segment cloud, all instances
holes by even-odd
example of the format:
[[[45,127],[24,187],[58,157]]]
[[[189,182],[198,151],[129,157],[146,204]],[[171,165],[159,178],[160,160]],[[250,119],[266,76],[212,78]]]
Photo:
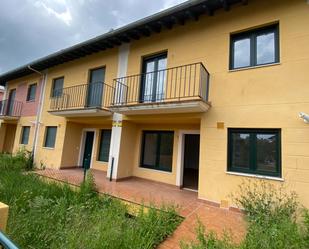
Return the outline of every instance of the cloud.
[[[42,1],[37,1],[33,4],[38,8],[42,8],[47,11],[48,14],[57,18],[62,21],[67,25],[70,26],[72,19],[72,17],[70,11],[66,8],[64,12],[58,12],[51,7],[47,6],[47,4]],[[65,3],[65,1],[59,1],[57,2],[61,2]]]
[[[179,3],[184,2],[184,0],[158,0],[154,1],[138,0],[43,0],[2,0],[0,11],[0,74],[51,53],[107,32],[112,28],[116,28],[124,25]]]

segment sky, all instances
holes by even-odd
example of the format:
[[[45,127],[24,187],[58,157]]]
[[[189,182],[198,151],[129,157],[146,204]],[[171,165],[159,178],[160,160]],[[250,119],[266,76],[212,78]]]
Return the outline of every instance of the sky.
[[[10,70],[44,56],[99,35],[126,24],[180,3],[186,0],[158,0],[154,1],[144,0],[1,0],[0,9],[0,75]]]

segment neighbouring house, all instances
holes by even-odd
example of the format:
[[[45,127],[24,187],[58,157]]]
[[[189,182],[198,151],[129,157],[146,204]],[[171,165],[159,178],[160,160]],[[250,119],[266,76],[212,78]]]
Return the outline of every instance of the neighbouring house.
[[[118,180],[134,176],[197,191],[199,198],[225,207],[234,206],[229,196],[245,179],[264,179],[275,184],[283,184],[297,192],[302,203],[309,208],[309,126],[298,117],[299,112],[309,112],[308,92],[309,67],[309,3],[304,0],[271,0],[267,1],[249,0],[193,0],[181,4],[33,62],[1,75],[0,82],[6,85],[8,95],[2,112],[1,139],[15,136],[14,142],[7,151],[15,151],[28,141],[29,148],[34,147],[34,160],[38,164],[57,169],[83,167],[106,171],[106,177]],[[11,106],[17,101],[23,103],[17,115],[12,115]]]

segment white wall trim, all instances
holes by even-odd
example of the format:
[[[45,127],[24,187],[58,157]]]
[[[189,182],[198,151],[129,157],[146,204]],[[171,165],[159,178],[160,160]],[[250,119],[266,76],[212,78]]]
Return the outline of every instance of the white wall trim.
[[[40,90],[41,90],[40,94],[38,107],[36,119],[35,124],[35,129],[33,145],[33,158],[35,162],[37,148],[38,144],[41,121],[41,118],[43,110],[44,100],[45,96],[46,86],[48,77],[48,73],[46,70],[43,76],[41,88]]]
[[[95,144],[96,144],[97,132],[98,132],[97,129],[91,128],[84,128],[83,130],[82,128],[82,133],[80,145],[78,161],[77,165],[80,167],[82,167],[82,164],[84,152],[85,146],[86,136],[86,132],[90,131],[94,132],[93,146],[92,151],[90,164],[90,168],[92,168],[92,165],[94,156]]]
[[[179,130],[178,135],[179,139],[178,140],[178,151],[177,155],[176,174],[176,186],[177,186],[181,187],[183,184],[183,178],[184,160],[184,155],[185,135],[188,134],[200,134],[200,130]]]

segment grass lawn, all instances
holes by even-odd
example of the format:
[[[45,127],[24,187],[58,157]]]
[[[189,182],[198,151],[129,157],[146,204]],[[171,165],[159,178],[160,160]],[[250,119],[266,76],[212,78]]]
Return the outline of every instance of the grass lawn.
[[[154,248],[176,229],[181,219],[172,208],[165,208],[165,212],[150,209],[146,212],[142,207],[135,217],[128,215],[127,207],[119,200],[106,196],[100,196],[94,191],[91,179],[78,191],[74,191],[66,185],[42,181],[37,175],[30,173],[25,173],[24,168],[30,165],[24,154],[20,154],[15,157],[0,154],[0,201],[9,205],[10,209],[7,232],[8,236],[21,248],[37,249],[70,248],[74,249],[111,248],[130,248],[135,249]]]

